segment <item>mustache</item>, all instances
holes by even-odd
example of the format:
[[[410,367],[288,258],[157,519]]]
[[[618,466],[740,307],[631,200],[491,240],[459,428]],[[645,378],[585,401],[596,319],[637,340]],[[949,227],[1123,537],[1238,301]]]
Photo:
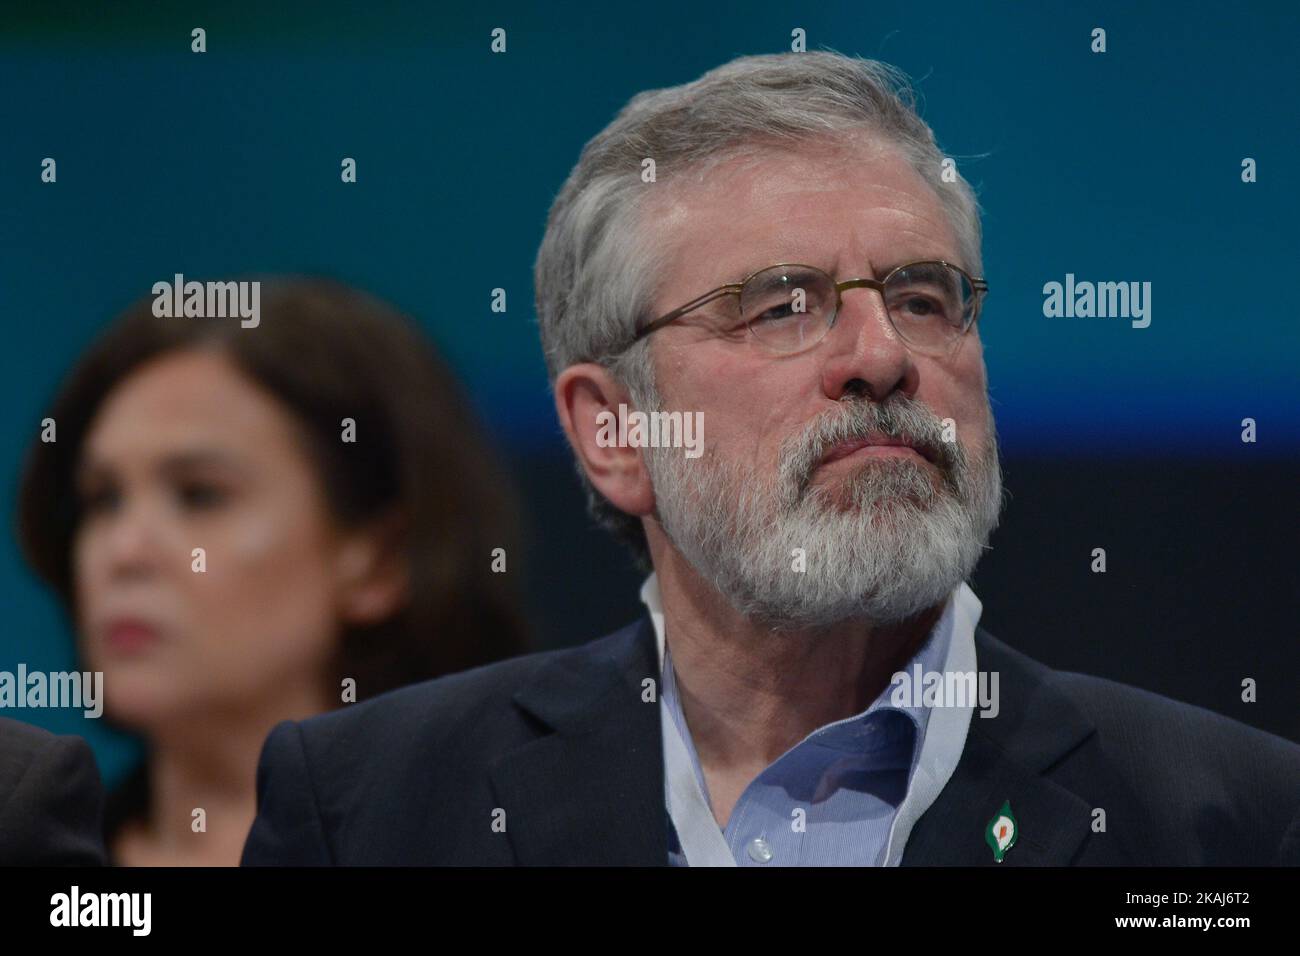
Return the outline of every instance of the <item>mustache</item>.
[[[966,463],[964,452],[958,441],[944,441],[944,423],[920,401],[897,393],[884,403],[858,398],[843,400],[838,408],[816,419],[799,435],[787,441],[781,453],[782,486],[795,489],[796,499],[802,498],[820,462],[833,447],[844,442],[869,439],[874,435],[883,435],[912,445],[923,452],[939,470],[946,485],[954,492],[959,492],[958,477]]]

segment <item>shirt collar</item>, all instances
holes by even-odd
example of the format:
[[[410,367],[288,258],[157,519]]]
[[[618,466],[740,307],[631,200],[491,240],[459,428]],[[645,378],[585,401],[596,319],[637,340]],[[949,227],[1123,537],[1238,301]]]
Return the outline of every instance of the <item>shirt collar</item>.
[[[982,602],[963,580],[949,595],[940,617],[921,646],[901,670],[910,675],[918,665],[923,673],[944,671],[956,630],[960,629],[958,640],[972,642],[975,628],[982,613]],[[661,594],[655,572],[650,572],[640,590],[640,597],[650,615],[655,632],[659,668],[662,675],[666,651],[666,634]],[[924,738],[931,707],[910,703],[898,707],[890,700],[894,688],[892,683],[886,686],[866,710],[846,720],[859,720],[875,711],[886,708],[902,711],[910,715],[917,725],[917,740]]]

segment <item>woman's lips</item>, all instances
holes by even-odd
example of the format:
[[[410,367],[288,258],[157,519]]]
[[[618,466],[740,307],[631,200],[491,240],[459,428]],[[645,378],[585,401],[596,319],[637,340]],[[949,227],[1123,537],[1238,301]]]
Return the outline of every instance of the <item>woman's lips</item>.
[[[159,633],[157,629],[143,621],[122,619],[110,622],[104,631],[104,641],[110,649],[123,652],[133,652],[149,647],[159,639]]]

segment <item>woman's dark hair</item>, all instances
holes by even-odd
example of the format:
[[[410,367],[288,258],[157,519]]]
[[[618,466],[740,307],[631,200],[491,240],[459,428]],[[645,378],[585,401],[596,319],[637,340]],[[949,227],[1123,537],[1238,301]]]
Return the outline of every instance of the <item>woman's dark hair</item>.
[[[293,413],[337,521],[346,528],[395,514],[400,515],[409,572],[409,600],[398,613],[379,624],[345,629],[327,693],[337,701],[343,677],[355,678],[358,699],[401,685],[491,662],[527,650],[524,621],[511,575],[491,572],[493,549],[503,548],[511,559],[518,554],[518,510],[514,494],[452,372],[410,322],[379,300],[330,279],[287,278],[262,280],[259,325],[245,329],[238,318],[158,318],[151,297],[133,304],[89,349],[66,380],[48,415],[56,422],[57,442],[32,444],[20,484],[18,526],[24,557],[75,617],[71,548],[80,517],[73,476],[88,428],[108,393],[141,365],[170,351],[215,347]],[[344,418],[355,420],[355,442],[342,441]]]

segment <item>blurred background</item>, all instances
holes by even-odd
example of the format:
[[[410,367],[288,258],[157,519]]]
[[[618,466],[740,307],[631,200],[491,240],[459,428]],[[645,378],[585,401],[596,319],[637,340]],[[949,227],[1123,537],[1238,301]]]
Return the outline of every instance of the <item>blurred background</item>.
[[[1300,647],[1295,620],[1300,438],[1294,286],[1300,145],[1294,59],[1300,16],[1292,3],[1180,4],[1175,14],[1154,4],[751,3],[656,2],[652,8],[534,4],[225,4],[177,9],[122,3],[8,8],[0,25],[0,381],[0,477],[10,525],[20,463],[63,376],[98,331],[156,281],[299,272],[336,278],[386,299],[419,321],[460,376],[506,459],[525,503],[525,553],[511,557],[510,572],[521,576],[537,649],[576,644],[605,634],[639,615],[639,575],[618,545],[591,524],[552,408],[534,320],[531,269],[550,203],[586,143],[636,91],[686,82],[736,55],[789,50],[793,28],[806,30],[808,46],[891,61],[915,80],[925,117],[982,198],[989,299],[980,321],[1011,502],[973,584],[992,634],[1054,667],[1094,673],[1209,708],[1300,742]],[[71,631],[54,599],[22,563],[12,532],[0,540],[0,577],[7,614],[0,630],[0,671],[72,669]],[[1077,280],[1152,282],[1152,325],[1135,330],[1126,319],[1044,318],[1043,283]],[[110,784],[131,761],[137,744],[74,711],[32,710],[6,714],[91,740]],[[58,159],[58,184],[40,182],[42,158]],[[357,159],[357,183],[339,182],[342,158]],[[207,30],[207,53],[189,52],[193,27]],[[507,53],[490,53],[491,30],[507,30]],[[1089,571],[1095,547],[1107,549],[1107,574]],[[1258,681],[1258,702],[1241,702],[1242,679]],[[1093,28],[1106,29],[1107,52],[1090,52]],[[1242,183],[1241,161],[1258,163],[1258,182]],[[506,290],[507,312],[491,311],[492,289]],[[1257,421],[1258,441],[1241,442],[1245,417]]]

